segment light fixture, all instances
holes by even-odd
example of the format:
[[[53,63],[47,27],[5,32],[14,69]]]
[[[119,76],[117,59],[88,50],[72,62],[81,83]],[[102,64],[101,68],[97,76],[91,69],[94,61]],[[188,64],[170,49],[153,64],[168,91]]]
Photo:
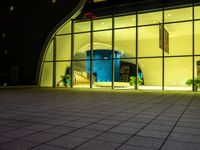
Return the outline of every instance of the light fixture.
[[[10,11],[13,11],[14,9],[14,7],[12,6],[10,6]]]
[[[169,17],[172,15],[170,14],[166,15]]]
[[[6,34],[4,33],[2,33],[2,38],[5,38],[6,36]]]
[[[56,0],[52,0],[52,3],[56,3]]]

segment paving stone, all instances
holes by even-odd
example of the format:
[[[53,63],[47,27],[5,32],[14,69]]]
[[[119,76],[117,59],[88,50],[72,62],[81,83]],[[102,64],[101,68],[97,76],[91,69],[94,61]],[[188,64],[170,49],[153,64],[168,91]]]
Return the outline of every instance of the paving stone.
[[[189,128],[181,127],[175,127],[173,131],[174,133],[178,133],[189,134],[196,135],[200,135],[200,129]]]
[[[133,146],[124,144],[124,145],[119,148],[118,150],[156,150],[154,149],[142,147]]]
[[[44,144],[42,145],[41,145],[32,149],[33,150],[68,150],[70,149],[58,147],[50,145]]]
[[[196,128],[200,129],[200,123],[193,123],[189,122],[179,121],[177,124],[177,126],[182,127],[195,128]]]
[[[0,144],[13,140],[15,139],[13,138],[1,137],[0,138]]]
[[[75,147],[87,141],[87,139],[76,137],[68,136],[64,136],[59,138],[58,138],[50,142],[46,143],[47,144],[52,145],[59,146],[70,149]]]
[[[41,124],[36,124],[26,127],[23,128],[25,129],[36,131],[39,131],[53,127],[51,126],[53,125]]]
[[[185,134],[175,133],[171,133],[168,139],[171,140],[181,141],[195,143],[199,143],[200,145],[200,136],[198,135],[193,135]]]
[[[107,119],[109,120],[103,120],[97,123],[109,125],[116,125],[120,123],[122,121],[116,120],[111,120]]]
[[[135,146],[150,148],[155,149],[153,148],[157,149],[161,146],[164,141],[164,139],[153,138],[151,137],[137,136],[135,136],[131,138],[126,144],[127,144]]]
[[[119,145],[119,144],[107,142],[95,140],[93,140],[89,142],[82,145],[75,150],[115,150]]]
[[[32,134],[23,138],[23,140],[27,141],[31,141],[39,143],[43,143],[53,139],[59,136],[60,135],[54,134],[52,134],[39,132],[39,133]]]
[[[73,131],[77,129],[77,128],[68,127],[64,126],[55,126],[55,127],[44,130],[41,132],[49,133],[60,134],[61,135],[66,134]]]
[[[139,129],[134,128],[130,127],[120,126],[116,126],[118,127],[115,127],[108,131],[113,132],[119,133],[132,135],[136,133]]]
[[[170,133],[166,132],[153,130],[146,130],[144,129],[142,130],[138,133],[136,134],[138,135],[150,137],[158,138],[165,139],[168,135]]]
[[[17,140],[13,141],[0,145],[0,150],[26,150],[39,144],[37,143],[31,142],[20,140]]]
[[[9,124],[4,124],[4,126],[12,127],[16,128],[20,128],[32,125],[32,123],[28,122],[18,121],[14,121],[16,122],[7,123]]]
[[[63,126],[72,127],[76,128],[80,128],[88,125],[89,124],[91,123],[85,122],[74,121],[72,122],[71,122],[63,124]]]
[[[166,142],[163,146],[161,150],[199,150],[200,148],[200,144],[189,143],[185,142],[170,141],[166,141]]]
[[[14,130],[1,134],[2,136],[16,138],[21,138],[25,136],[29,135],[35,132],[35,131],[28,130],[24,129],[18,129]]]
[[[144,129],[151,130],[164,131],[168,132],[172,130],[173,126],[168,126],[153,124],[149,124],[149,125],[144,128]]]
[[[98,140],[109,141],[107,142],[122,143],[124,142],[131,136],[126,134],[122,134],[111,132],[107,132],[101,135],[96,138]]]
[[[126,121],[128,122],[125,122],[121,124],[120,125],[120,126],[124,126],[129,127],[136,128],[140,129],[146,125],[145,123],[132,122]]]
[[[0,126],[0,133],[1,133],[13,130],[14,129],[16,129],[12,127]]]
[[[108,130],[114,126],[110,125],[101,124],[95,123],[97,124],[88,125],[90,126],[85,127],[85,129],[88,129],[100,131],[104,131]]]
[[[94,138],[92,137],[96,136],[101,133],[101,131],[89,130],[85,129],[82,129],[75,131],[67,135],[72,136],[86,138]]]

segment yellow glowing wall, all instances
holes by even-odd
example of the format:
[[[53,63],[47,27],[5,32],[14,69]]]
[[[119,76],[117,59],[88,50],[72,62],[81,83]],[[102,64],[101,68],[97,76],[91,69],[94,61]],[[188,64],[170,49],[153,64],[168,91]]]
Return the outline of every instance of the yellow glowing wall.
[[[164,63],[164,72],[165,86],[186,86],[185,82],[187,79],[192,77],[192,43],[193,45],[192,36],[192,13],[191,8],[182,8],[184,9],[170,10],[164,13],[166,22],[174,21],[189,20],[186,22],[165,24],[165,28],[169,33],[169,53],[164,53],[165,58]],[[159,27],[158,23],[162,22],[162,12],[151,12],[151,13],[138,14],[139,25],[143,25],[152,24],[149,26],[138,27],[138,61],[143,73],[145,85],[154,86],[162,86],[162,51],[159,47]],[[56,36],[56,60],[68,61],[66,62],[56,62],[56,82],[60,81],[60,76],[65,73],[66,68],[70,66],[71,54],[71,35]],[[112,49],[112,30],[108,30],[112,28],[112,18],[105,19],[94,20],[93,25],[94,25],[93,30],[101,30],[106,29],[107,31],[97,31],[93,32],[93,45],[94,49]],[[120,50],[127,54],[127,57],[136,57],[136,28],[119,29],[115,30],[114,46],[116,50]],[[74,24],[74,32],[89,32],[87,33],[74,33],[74,55],[82,51],[83,52],[90,49],[90,28],[91,22],[90,21],[78,22]],[[44,63],[41,78],[41,86],[52,86],[53,70],[53,63]],[[135,26],[135,18],[134,14],[129,16],[119,17],[115,17],[115,27]],[[194,25],[195,37],[194,48],[195,54],[200,55],[200,21],[195,21]],[[46,51],[46,55],[43,60],[46,61],[53,61],[53,42],[51,41]],[[67,22],[56,34],[70,34],[71,23]],[[200,19],[200,6],[195,7],[195,19]],[[195,57],[195,66],[197,60],[200,60],[200,57]],[[167,56],[180,56],[171,58]],[[161,57],[159,58],[146,58],[148,57]],[[182,57],[189,54],[191,56]],[[196,72],[196,65],[195,67],[195,74]]]

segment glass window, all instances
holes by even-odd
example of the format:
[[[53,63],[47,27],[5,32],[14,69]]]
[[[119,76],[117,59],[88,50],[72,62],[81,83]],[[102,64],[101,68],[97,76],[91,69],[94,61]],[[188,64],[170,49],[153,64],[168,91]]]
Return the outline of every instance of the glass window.
[[[136,50],[136,29],[134,28],[130,28],[126,29],[121,29],[115,30],[115,48],[113,49],[120,51],[121,53],[121,58],[135,57],[136,55],[135,56]]]
[[[136,26],[136,16],[134,15],[129,15],[127,16],[115,17],[115,28],[127,27],[132,26]]]
[[[140,71],[142,75],[141,75],[143,79],[143,84],[139,85],[138,88],[141,89],[152,89],[161,90],[162,88],[162,59],[160,58],[146,58],[144,59],[138,59],[138,64],[141,71]]]
[[[187,87],[186,82],[188,79],[192,78],[192,57],[174,57],[172,58],[165,58],[165,72],[164,79],[165,77],[164,83],[165,81],[165,89],[168,90],[189,90],[193,89],[191,87]]]
[[[195,32],[194,39],[195,37],[194,42],[195,46],[194,44],[195,48],[195,54],[198,54],[199,56],[200,52],[200,21],[195,21]]]
[[[56,60],[70,60],[71,58],[71,35],[63,35],[61,36],[57,36],[56,39]]]
[[[114,88],[117,89],[123,88],[128,89],[135,89],[135,80],[137,75],[136,74],[136,60],[134,59],[115,59],[114,64],[115,67],[114,68],[115,77]],[[142,73],[139,67],[138,72],[138,74],[141,78],[142,80]]]
[[[77,60],[82,60],[80,59],[85,60],[86,58],[86,51],[89,50],[90,50],[90,33],[82,33],[80,34],[74,34],[74,58],[72,59]]]
[[[60,28],[56,34],[57,35],[62,34],[66,34],[71,33],[71,19],[70,21],[66,23]]]
[[[97,56],[102,58],[103,59],[99,59],[93,60],[93,76],[95,80],[93,86],[95,88],[105,88],[109,87],[109,89],[112,85],[112,59],[109,58],[111,54],[111,53],[108,52],[110,51],[105,52],[104,54],[100,53],[98,53],[98,50],[97,53],[101,56]],[[95,55],[97,55],[96,53]]]
[[[70,87],[71,85],[71,62],[69,61],[65,61],[67,62],[56,62],[56,83],[57,87]]]
[[[46,52],[44,60],[47,61],[53,61],[53,45],[54,41],[52,39],[48,46]]]
[[[84,32],[92,30],[91,29],[91,21],[80,21],[78,22],[74,22],[74,30],[75,34],[77,32]]]
[[[158,11],[160,12],[156,12],[146,13],[138,14],[138,25],[154,24],[156,24],[162,23],[162,11]]]
[[[194,9],[195,13],[194,11],[195,15],[194,13],[194,19],[200,19],[200,6],[195,6]]]
[[[90,66],[90,61],[73,61],[73,87],[76,87],[74,88],[78,87],[89,88],[90,86],[90,69],[89,71],[88,66]]]
[[[192,7],[187,7],[189,8],[182,8],[169,10],[165,10],[164,13],[164,18],[165,22],[173,22],[177,21],[190,20],[192,19]]]
[[[159,46],[159,25],[155,25],[153,26],[139,27],[138,30],[138,56],[140,57],[157,56],[162,56],[162,50]]]
[[[98,32],[93,32],[93,49],[96,50],[112,50],[112,31],[102,31]],[[98,59],[98,57],[96,58],[92,58],[94,59]]]
[[[167,53],[165,50],[165,54],[166,56],[179,55],[192,55],[192,22],[185,22],[183,23],[179,23],[167,24],[164,26],[169,35],[168,40],[166,40],[166,44],[168,44],[169,50]]]
[[[110,29],[112,28],[112,19],[110,18],[106,18],[108,19],[101,19],[93,20],[93,30],[97,30]]]
[[[41,82],[40,85],[44,87],[46,86],[47,87],[52,87],[53,85],[53,63],[51,62],[45,62],[44,64],[43,62],[43,67],[41,68],[42,70]]]
[[[200,77],[200,56],[195,57],[195,58],[194,62],[195,60],[194,65],[194,77]]]

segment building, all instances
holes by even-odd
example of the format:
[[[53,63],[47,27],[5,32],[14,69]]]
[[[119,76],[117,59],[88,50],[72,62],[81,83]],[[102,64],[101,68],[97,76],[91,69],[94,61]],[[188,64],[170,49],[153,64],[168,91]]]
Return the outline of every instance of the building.
[[[194,90],[194,87],[185,85],[188,79],[194,79],[199,76],[200,68],[198,64],[200,64],[200,0],[193,1],[189,0],[181,1],[161,1],[151,0],[131,1],[127,0],[122,3],[106,1],[97,3],[81,1],[73,13],[69,15],[55,28],[45,44],[41,59],[39,78],[39,85],[43,87],[63,87],[62,80],[62,76],[68,76],[68,87],[100,88],[127,89],[148,89],[171,90]],[[137,83],[134,87],[134,83]]]

